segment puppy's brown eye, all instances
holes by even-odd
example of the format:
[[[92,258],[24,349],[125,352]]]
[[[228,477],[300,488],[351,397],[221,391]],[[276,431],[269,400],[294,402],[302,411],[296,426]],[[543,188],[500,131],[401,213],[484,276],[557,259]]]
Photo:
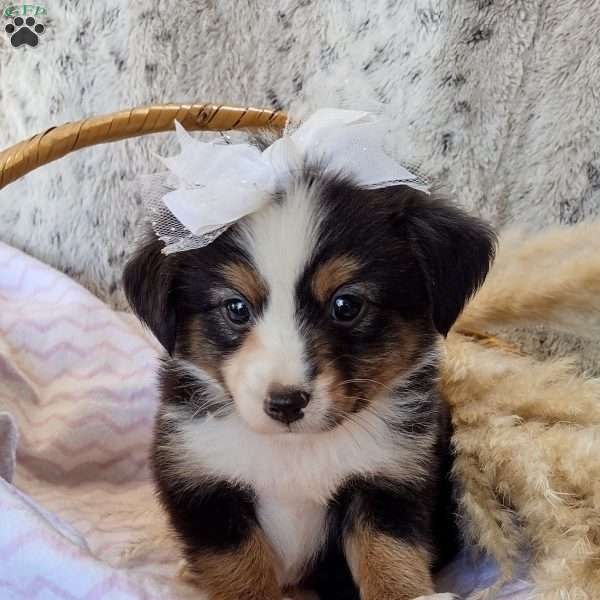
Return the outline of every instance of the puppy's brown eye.
[[[243,325],[249,322],[251,317],[251,312],[247,302],[239,298],[234,298],[226,301],[224,305],[226,315],[230,321],[236,325]]]
[[[343,294],[334,297],[332,301],[331,310],[331,315],[333,319],[341,324],[351,324],[357,320],[361,315],[363,311],[364,302],[360,297],[349,294]]]

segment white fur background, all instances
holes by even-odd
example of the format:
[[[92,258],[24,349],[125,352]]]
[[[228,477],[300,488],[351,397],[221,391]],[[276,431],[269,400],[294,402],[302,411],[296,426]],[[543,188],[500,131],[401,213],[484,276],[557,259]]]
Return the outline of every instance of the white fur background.
[[[49,0],[45,32],[38,48],[13,48],[0,28],[0,148],[55,124],[145,103],[175,101],[208,101],[298,108],[299,112],[325,105],[383,110],[391,125],[390,141],[401,158],[422,162],[422,170],[445,184],[467,208],[496,224],[523,223],[537,228],[549,223],[573,223],[600,213],[600,0],[263,0],[137,0]],[[85,150],[44,168],[0,192],[0,238],[74,276],[102,298],[121,306],[120,272],[142,210],[130,181],[160,167],[150,152],[173,150],[168,135]]]

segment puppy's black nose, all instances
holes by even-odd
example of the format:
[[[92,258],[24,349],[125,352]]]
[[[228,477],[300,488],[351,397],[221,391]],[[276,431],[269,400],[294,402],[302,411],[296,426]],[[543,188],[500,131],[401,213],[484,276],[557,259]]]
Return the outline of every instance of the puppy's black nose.
[[[308,393],[294,388],[278,388],[271,391],[265,401],[264,410],[273,419],[289,424],[303,418],[304,414],[302,410],[307,406],[310,398]]]

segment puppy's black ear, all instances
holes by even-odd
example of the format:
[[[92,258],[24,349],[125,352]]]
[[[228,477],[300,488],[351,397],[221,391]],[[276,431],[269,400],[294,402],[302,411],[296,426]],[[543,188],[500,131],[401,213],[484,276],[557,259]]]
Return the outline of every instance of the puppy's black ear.
[[[163,244],[153,236],[148,236],[146,242],[142,244],[128,262],[124,270],[123,281],[125,293],[129,303],[136,315],[148,326],[165,349],[171,354],[175,344],[176,322],[176,314],[173,295],[173,283],[174,273],[172,257],[166,256],[161,253]]]
[[[437,330],[445,336],[458,317],[468,299],[473,295],[484,281],[495,254],[496,237],[490,227],[480,220],[453,206],[447,200],[421,193],[411,193],[404,206],[405,210],[403,217],[408,228],[408,234],[420,260],[428,282],[429,292],[432,304],[432,319]]]

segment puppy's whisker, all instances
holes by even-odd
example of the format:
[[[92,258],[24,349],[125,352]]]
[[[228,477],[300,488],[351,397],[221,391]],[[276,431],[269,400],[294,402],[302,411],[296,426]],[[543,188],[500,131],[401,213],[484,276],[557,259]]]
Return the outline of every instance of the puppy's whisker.
[[[205,408],[206,407],[200,406],[190,417],[190,421],[193,421]]]
[[[206,389],[202,387],[193,393],[190,399],[191,406],[197,406],[196,410],[190,415],[190,420],[194,420],[201,413],[209,413],[216,417],[226,416],[230,408],[227,396],[219,389],[216,390]]]
[[[372,383],[381,387],[387,390],[391,393],[395,393],[393,389],[385,384],[376,380],[364,378],[354,378],[352,379],[348,379],[341,382],[337,384],[332,389],[336,389],[344,385],[355,383]]]
[[[358,427],[368,435],[373,441],[377,441],[378,438],[374,432],[370,431],[368,427],[358,419],[356,415],[347,415],[346,419],[340,423],[340,426],[351,435],[356,444],[360,448],[363,444],[359,441],[358,441],[354,434],[346,424],[346,423],[350,423]]]
[[[356,447],[360,448],[361,447],[361,443],[360,442],[352,431],[347,425],[341,424],[340,425],[341,428],[348,433]]]
[[[364,417],[361,413],[364,411],[349,413],[338,409],[335,409],[329,413],[332,419],[340,425],[342,425],[346,422],[351,422],[362,429],[370,435],[373,435],[368,427],[370,424],[364,421]],[[387,425],[387,422],[376,412],[372,410],[368,410],[365,406],[365,411],[370,413],[384,424]],[[356,399],[361,400],[364,398],[358,397],[348,397],[351,399]]]

